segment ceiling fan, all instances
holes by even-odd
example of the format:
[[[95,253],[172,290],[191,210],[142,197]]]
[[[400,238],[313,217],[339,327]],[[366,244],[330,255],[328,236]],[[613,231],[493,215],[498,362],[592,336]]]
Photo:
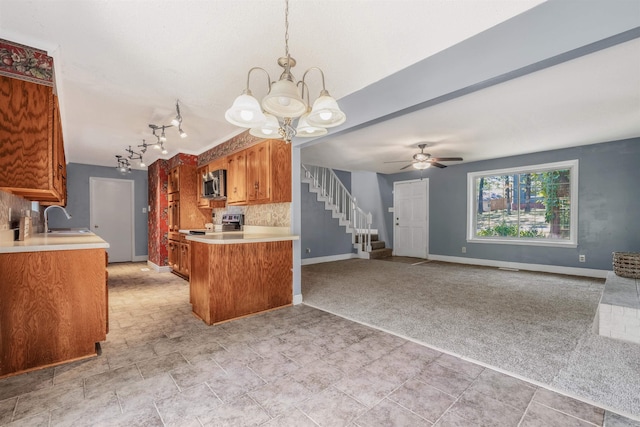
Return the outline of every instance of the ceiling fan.
[[[411,166],[412,166],[416,169],[425,169],[431,166],[442,168],[448,167],[447,166],[437,162],[446,161],[461,161],[464,159],[460,157],[432,157],[432,155],[424,152],[424,148],[428,145],[423,143],[418,145],[418,148],[420,148],[420,152],[413,155],[413,161],[399,170],[403,170]],[[384,163],[392,163],[407,162],[405,161],[393,161],[389,162]]]

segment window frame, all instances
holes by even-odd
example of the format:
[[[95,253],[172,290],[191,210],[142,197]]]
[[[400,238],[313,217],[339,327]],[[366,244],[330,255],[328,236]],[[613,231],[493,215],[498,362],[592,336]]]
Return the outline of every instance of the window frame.
[[[578,246],[578,191],[579,161],[575,159],[566,161],[508,168],[473,172],[467,173],[467,242],[472,243],[501,244],[557,247],[574,248]],[[478,197],[476,185],[476,179],[486,176],[524,174],[529,173],[537,173],[568,168],[570,179],[570,201],[571,205],[569,239],[547,239],[515,237],[488,237],[476,236],[477,216],[477,203]]]

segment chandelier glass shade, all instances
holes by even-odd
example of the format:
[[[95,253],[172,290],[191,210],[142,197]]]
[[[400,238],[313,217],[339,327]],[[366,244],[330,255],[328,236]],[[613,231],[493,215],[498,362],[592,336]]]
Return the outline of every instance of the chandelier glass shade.
[[[308,121],[312,125],[320,127],[328,128],[337,126],[345,122],[346,118],[345,114],[339,108],[336,101],[327,93],[327,95],[322,95],[315,100],[313,108],[309,114]]]
[[[273,115],[268,113],[264,113],[265,121],[261,124],[257,126],[250,129],[250,134],[254,136],[263,138],[272,139],[277,139],[281,138],[279,133],[280,125],[277,118]]]
[[[316,137],[325,135],[329,132],[325,127],[315,126],[309,123],[308,116],[309,118],[309,111],[300,117],[296,131],[296,135],[300,137]]]
[[[236,98],[231,108],[226,111],[225,116],[227,121],[237,126],[251,128],[261,126],[266,120],[266,118],[259,103],[251,94],[250,90],[247,90],[246,92]]]
[[[324,73],[320,68],[314,67],[307,70],[304,74],[302,80],[296,81],[290,70],[296,65],[295,59],[290,56],[288,45],[288,0],[285,0],[285,56],[278,59],[278,65],[284,69],[278,81],[272,81],[268,73],[265,69],[258,67],[251,68],[248,73],[246,87],[242,94],[236,98],[232,105],[225,113],[226,120],[233,125],[250,129],[250,134],[259,137],[273,139],[283,139],[289,143],[294,136],[305,137],[315,137],[325,135],[328,128],[338,126],[346,121],[346,115],[340,109],[336,101],[325,88]],[[251,73],[255,70],[261,70],[267,75],[268,83],[268,92],[260,102],[253,96],[249,87]],[[311,107],[309,100],[309,89],[305,80],[307,75],[312,69],[320,72],[322,79],[322,91]],[[299,118],[297,125],[292,122]]]

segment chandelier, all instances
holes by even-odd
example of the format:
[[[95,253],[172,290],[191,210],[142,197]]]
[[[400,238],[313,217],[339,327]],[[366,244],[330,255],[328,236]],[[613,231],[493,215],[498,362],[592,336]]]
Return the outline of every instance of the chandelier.
[[[235,100],[232,106],[225,113],[226,120],[230,123],[241,127],[250,128],[250,134],[257,137],[275,139],[283,139],[289,144],[294,136],[303,137],[317,137],[327,134],[327,128],[335,127],[345,122],[346,116],[340,109],[336,101],[325,88],[324,72],[316,66],[306,70],[301,81],[296,81],[290,69],[296,65],[296,60],[290,56],[288,42],[289,36],[288,29],[289,25],[288,18],[289,11],[288,0],[285,0],[285,56],[278,59],[278,65],[284,69],[278,81],[272,81],[267,71],[260,67],[253,67],[248,71],[246,88]],[[261,70],[267,75],[268,83],[268,92],[260,103],[252,94],[249,85],[251,73],[256,70]],[[319,71],[321,76],[322,88],[318,97],[311,106],[309,99],[309,89],[305,80],[308,73],[313,70]],[[299,118],[296,126],[293,121]]]

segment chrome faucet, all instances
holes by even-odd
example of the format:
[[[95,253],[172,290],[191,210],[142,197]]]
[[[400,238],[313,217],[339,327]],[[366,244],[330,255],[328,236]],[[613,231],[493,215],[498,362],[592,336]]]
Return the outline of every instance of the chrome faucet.
[[[61,209],[64,213],[67,219],[71,219],[72,216],[68,213],[64,207],[56,205],[51,205],[44,210],[44,232],[47,233],[50,231],[48,225],[48,211],[53,208],[57,208]]]

